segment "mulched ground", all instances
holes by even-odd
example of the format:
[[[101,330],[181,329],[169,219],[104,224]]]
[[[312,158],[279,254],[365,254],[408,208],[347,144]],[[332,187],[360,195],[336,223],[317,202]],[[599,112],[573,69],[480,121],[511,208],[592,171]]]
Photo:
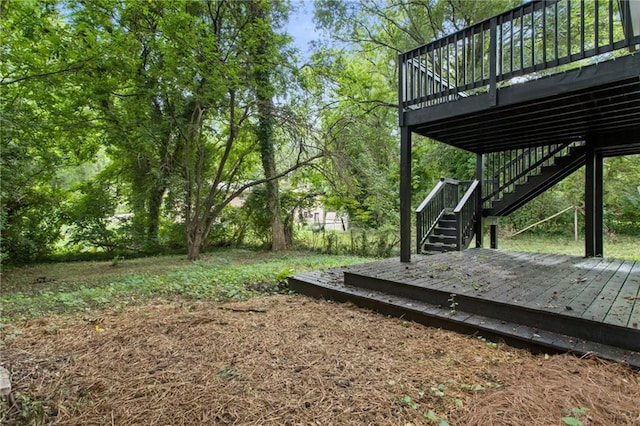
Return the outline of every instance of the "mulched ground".
[[[0,364],[11,371],[15,398],[20,409],[7,410],[6,400],[0,401],[1,417],[6,424],[34,423],[38,418],[60,425],[196,425],[200,424],[283,425],[437,425],[446,419],[450,425],[561,425],[579,421],[585,425],[640,425],[640,372],[596,359],[579,359],[569,355],[539,356],[503,345],[378,315],[354,306],[310,299],[302,296],[271,296],[230,304],[192,304],[183,301],[161,302],[88,316],[49,317],[10,325],[0,330]]]

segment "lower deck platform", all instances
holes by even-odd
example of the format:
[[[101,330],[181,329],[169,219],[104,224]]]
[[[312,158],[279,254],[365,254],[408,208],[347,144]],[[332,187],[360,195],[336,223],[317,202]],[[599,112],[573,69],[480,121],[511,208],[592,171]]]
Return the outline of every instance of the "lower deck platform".
[[[587,258],[559,255],[524,253],[485,249],[472,249],[461,252],[452,252],[433,255],[413,255],[411,263],[401,263],[398,258],[318,272],[300,274],[289,278],[290,288],[301,293],[341,301],[350,301],[385,314],[399,316],[429,325],[505,341],[509,344],[547,351],[569,351],[580,355],[591,354],[640,368],[640,262],[598,258]]]

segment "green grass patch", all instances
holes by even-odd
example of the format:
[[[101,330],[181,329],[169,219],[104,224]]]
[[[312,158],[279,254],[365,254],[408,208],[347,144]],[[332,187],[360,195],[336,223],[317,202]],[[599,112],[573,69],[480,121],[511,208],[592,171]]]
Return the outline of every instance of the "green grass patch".
[[[203,255],[201,261],[188,262],[183,255],[163,256],[104,262],[79,262],[44,264],[10,269],[3,273],[0,300],[1,311],[0,322],[6,322],[51,314],[83,312],[111,306],[123,307],[154,298],[172,298],[177,297],[194,300],[224,301],[245,299],[264,292],[275,292],[283,290],[283,284],[287,276],[305,271],[365,262],[372,259],[354,256],[322,255],[299,251],[279,253],[233,249],[225,249]]]
[[[500,237],[498,243],[498,247],[505,250],[538,253],[563,254],[577,256],[584,256],[585,252],[585,243],[583,238],[576,241],[572,237],[530,234],[522,234],[512,238]],[[617,235],[605,237],[604,248],[604,256],[608,258],[635,260],[640,261],[640,237],[626,236]],[[490,237],[486,236],[484,241],[488,247]]]

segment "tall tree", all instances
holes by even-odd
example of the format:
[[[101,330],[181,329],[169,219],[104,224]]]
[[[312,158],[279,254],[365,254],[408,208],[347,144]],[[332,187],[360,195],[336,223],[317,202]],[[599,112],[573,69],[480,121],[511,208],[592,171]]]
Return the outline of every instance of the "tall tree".
[[[276,177],[275,132],[274,134],[275,114],[274,97],[276,93],[272,78],[272,74],[277,66],[284,59],[279,53],[277,36],[273,30],[270,3],[263,0],[253,0],[251,4],[251,32],[250,37],[255,40],[250,45],[254,47],[253,64],[257,110],[257,116],[256,135],[259,142],[261,158],[264,175],[267,180],[266,187],[267,201],[271,219],[272,251],[279,251],[287,249],[287,241],[283,222],[280,196],[279,181]]]
[[[61,178],[61,173],[89,158],[98,148],[98,141],[93,131],[94,113],[83,107],[84,92],[74,84],[73,77],[88,66],[93,58],[93,54],[81,55],[71,47],[75,44],[75,35],[54,1],[40,2],[3,2],[0,20],[1,53],[0,66],[0,134],[1,146],[0,165],[2,177],[0,208],[0,248],[3,261],[18,262],[28,261],[49,253],[59,238],[67,189]]]

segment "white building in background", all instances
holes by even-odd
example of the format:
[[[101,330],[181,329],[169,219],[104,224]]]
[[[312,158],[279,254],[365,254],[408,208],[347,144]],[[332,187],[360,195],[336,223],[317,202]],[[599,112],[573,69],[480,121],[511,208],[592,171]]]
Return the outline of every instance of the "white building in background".
[[[348,216],[346,213],[342,214],[334,211],[328,211],[321,205],[311,207],[299,210],[294,213],[294,221],[299,225],[303,225],[311,227],[315,231],[325,230],[342,231],[346,231],[349,225]]]

